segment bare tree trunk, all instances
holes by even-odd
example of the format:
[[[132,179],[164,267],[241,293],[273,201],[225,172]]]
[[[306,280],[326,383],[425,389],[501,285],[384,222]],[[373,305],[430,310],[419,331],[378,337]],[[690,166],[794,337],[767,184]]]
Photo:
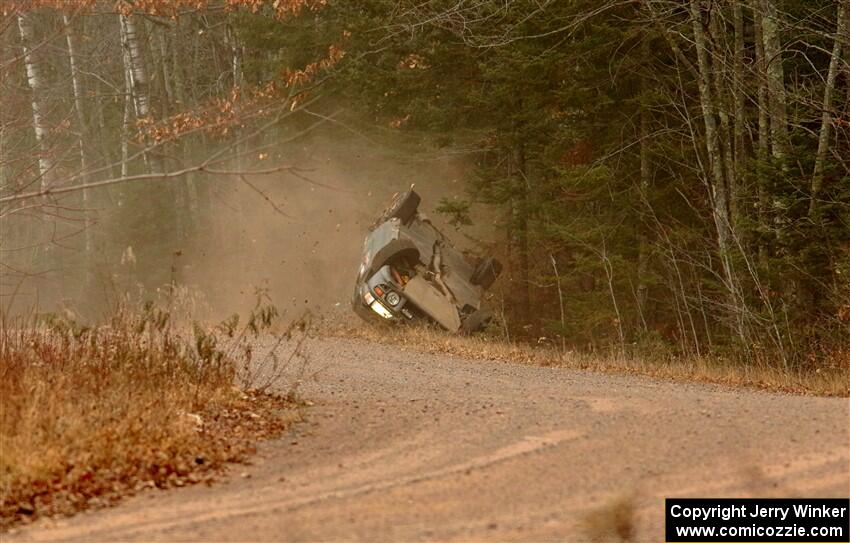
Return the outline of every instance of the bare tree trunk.
[[[622,317],[616,297],[613,276],[613,268],[608,256],[606,244],[603,237],[602,246],[602,250],[599,254],[605,270],[608,288],[612,303],[612,305],[616,318],[617,330],[621,353],[625,351],[625,335],[623,327]]]
[[[157,32],[159,49],[158,60],[161,67],[161,76],[163,79],[163,87],[166,100],[166,116],[172,112],[172,106],[174,99],[174,92],[173,88],[170,61],[170,54],[168,44],[168,40],[165,31]]]
[[[762,27],[758,4],[761,0],[753,0],[754,23],[755,35],[756,70],[758,85],[757,97],[758,117],[758,139],[756,175],[757,179],[758,221],[761,233],[758,248],[759,264],[764,271],[768,268],[768,250],[765,236],[768,230],[768,210],[770,206],[765,168],[770,152],[769,148],[770,128],[769,123],[767,77],[767,64],[765,56]]]
[[[129,73],[135,110],[137,118],[145,118],[151,115],[148,79],[136,25],[132,15],[128,16],[120,15],[120,19],[123,30],[124,46],[127,52],[125,59],[130,62],[126,67]]]
[[[233,86],[238,87],[242,86],[244,82],[243,78],[242,61],[242,47],[233,29],[232,25],[228,22],[226,29],[225,39],[231,50],[231,69]]]
[[[157,103],[163,104],[162,108],[163,114],[168,115],[171,109],[171,96],[169,70],[168,66],[170,57],[167,53],[167,45],[164,40],[164,33],[156,29],[152,29],[146,24],[146,33],[152,45],[150,49],[151,71],[155,75],[153,79],[161,78],[162,82],[156,85],[152,82],[149,86],[149,100],[153,101],[155,94],[152,88],[156,87],[156,95],[159,99]],[[175,206],[174,220],[176,229],[180,238],[185,237],[186,233],[191,230],[196,220],[195,202],[192,196],[193,192],[189,176],[170,182],[167,190],[171,193]],[[165,161],[160,161],[159,171],[166,171]],[[154,156],[154,160],[159,158]]]
[[[515,146],[514,153],[514,177],[517,188],[517,196],[512,206],[514,227],[513,231],[514,237],[513,241],[516,249],[519,261],[519,282],[517,289],[519,296],[518,306],[520,315],[523,320],[527,320],[530,314],[529,259],[528,228],[528,184],[526,168],[526,160],[524,144],[520,143]]]
[[[38,163],[41,187],[46,189],[49,185],[48,175],[52,168],[52,162],[49,156],[49,150],[47,142],[47,130],[44,120],[43,114],[45,110],[43,104],[43,81],[40,69],[32,54],[33,39],[34,39],[32,26],[27,13],[17,14],[17,20],[27,77],[27,81],[32,94],[31,103],[34,133],[39,152]]]
[[[171,59],[172,67],[171,71],[174,79],[174,97],[181,107],[185,108],[187,104],[186,97],[184,91],[184,82],[182,64],[179,57],[180,20],[178,19],[174,24],[171,43]]]
[[[650,247],[647,229],[643,224],[640,225],[638,262],[637,273],[638,278],[637,297],[639,317],[645,332],[647,328],[646,311],[648,296],[648,287],[647,280],[650,255],[649,256]],[[641,200],[649,204],[648,200],[651,180],[651,169],[648,146],[649,130],[649,114],[646,104],[641,104],[640,119],[640,184]]]
[[[781,43],[779,35],[779,17],[774,0],[760,0],[761,14],[755,13],[758,18],[760,14],[766,66],[768,93],[770,108],[770,124],[773,156],[780,160],[788,156],[790,149],[787,115],[787,104]]]
[[[46,109],[44,101],[44,82],[40,67],[33,55],[34,35],[30,14],[19,13],[17,19],[28,85],[32,93],[31,104],[34,131],[38,152],[38,165],[40,185],[42,189],[50,188],[53,174],[53,165],[47,140],[47,128],[44,116]],[[59,223],[42,214],[39,228],[46,238],[33,244],[32,260],[34,264],[40,260],[51,272],[44,276],[44,301],[48,304],[60,305],[68,292],[65,286],[66,276],[61,247],[56,246],[57,232],[61,238],[62,233],[58,233]],[[59,276],[56,280],[51,276]],[[40,255],[44,255],[42,261]]]
[[[722,152],[730,227],[730,234],[734,235],[735,225],[735,219],[737,215],[737,182],[734,164],[734,156],[732,127],[730,121],[730,98],[728,88],[730,79],[727,72],[725,39],[727,35],[726,28],[721,26],[717,9],[711,9],[710,14],[710,28],[713,53],[711,59],[712,72],[713,76],[712,81],[714,85],[713,94],[720,123],[718,134],[720,148]]]
[[[7,187],[12,187],[10,175],[9,164],[10,157],[7,153],[9,124],[7,120],[9,112],[5,109],[0,111],[0,186]],[[14,57],[14,53],[11,46],[11,33],[0,33],[0,65],[6,66],[9,57]],[[0,93],[7,92],[6,82],[7,78],[0,78]],[[0,224],[1,229],[3,224]]]
[[[99,160],[106,164],[110,165],[110,174],[113,178],[119,175],[120,162],[117,158],[112,144],[116,136],[107,125],[104,111],[108,102],[107,95],[118,94],[117,88],[108,86],[98,79],[94,79],[93,83],[96,96],[94,101],[93,118],[90,119],[90,128],[92,132],[92,137],[94,138],[94,131],[97,131],[96,137],[100,144],[95,146],[96,162]],[[103,194],[110,194],[107,189]]]
[[[744,31],[744,21],[742,0],[733,0],[734,48],[732,91],[734,103],[734,156],[733,171],[737,182],[731,189],[731,198],[736,204],[733,210],[733,220],[736,224],[740,223],[741,208],[738,203],[741,197],[742,190],[741,185],[746,155],[744,135],[746,121],[745,114],[744,73],[745,40]]]
[[[712,90],[711,69],[705,35],[702,27],[701,4],[700,0],[692,0],[690,4],[700,77],[698,83],[702,111],[706,135],[706,148],[710,164],[710,171],[712,178],[714,216],[718,235],[718,240],[721,253],[728,256],[731,235],[728,208],[728,201],[722,153],[720,146],[716,117],[716,108]]]
[[[0,115],[0,186],[8,187],[12,186],[7,163],[7,124],[1,112]]]
[[[180,27],[181,21],[177,20],[174,25],[170,41],[170,48],[167,52],[163,50],[162,57],[163,65],[170,63],[169,74],[174,80],[172,87],[173,97],[179,105],[176,109],[180,110],[184,109],[189,105],[184,91],[184,78],[183,67],[180,57]],[[200,193],[195,175],[191,173],[185,177],[185,187],[189,210],[189,223],[194,227],[200,227],[203,218]],[[181,156],[186,163],[190,160],[192,148],[190,141],[180,141]],[[233,129],[237,135],[240,131],[238,126]],[[163,43],[169,42],[163,38]]]
[[[130,117],[131,101],[129,94],[125,97],[124,104],[124,109],[122,127],[121,158],[121,177],[127,177],[129,173],[129,149],[130,127]],[[126,86],[127,89],[129,93],[129,86]]]
[[[119,29],[122,47],[122,55],[124,70],[124,100],[122,130],[121,159],[121,173],[122,177],[126,177],[129,173],[129,153],[130,125],[131,113],[133,98],[131,62],[129,56],[129,50],[126,46],[126,38],[123,22]]]
[[[89,163],[86,142],[86,138],[88,134],[88,125],[85,114],[84,108],[82,83],[78,68],[75,43],[72,34],[70,17],[63,12],[63,24],[65,28],[65,32],[72,86],[78,129],[78,143],[80,155],[81,175],[81,182],[85,185],[88,181]],[[86,224],[84,236],[85,242],[85,254],[90,255],[93,247],[91,228]],[[86,213],[90,212],[90,204],[89,191],[83,187],[82,194],[83,207]]]
[[[128,75],[137,119],[145,119],[153,117],[151,102],[149,80],[142,53],[140,40],[133,16],[126,16],[122,14],[120,20],[123,31],[125,70]],[[186,231],[182,214],[186,211],[184,188],[183,183],[169,183],[168,188],[175,204],[173,217],[178,237],[183,238]],[[155,173],[166,172],[162,157],[158,151],[154,150],[145,154],[150,172]]]
[[[690,7],[698,64],[699,74],[698,84],[705,129],[706,148],[710,166],[712,193],[713,216],[716,227],[719,251],[725,279],[730,297],[730,304],[736,323],[736,331],[742,341],[746,341],[741,315],[743,310],[739,303],[737,281],[732,268],[731,253],[733,233],[730,220],[728,186],[726,181],[721,136],[718,130],[716,116],[717,107],[712,90],[712,68],[709,58],[709,51],[702,19],[702,0],[691,0]]]
[[[189,87],[191,90],[193,105],[197,105],[199,101],[197,91],[197,86],[193,84],[197,79],[197,75],[199,71],[200,61],[200,53],[199,36],[198,32],[192,32],[192,55],[191,72],[189,76]]]
[[[818,141],[818,146],[811,186],[811,191],[809,211],[809,218],[817,222],[819,211],[818,199],[822,188],[824,165],[829,146],[831,127],[833,120],[833,96],[842,55],[843,41],[848,39],[848,6],[846,1],[840,1],[837,13],[837,25],[832,54],[824,87],[821,124]]]
[[[71,27],[71,22],[70,18],[67,14],[63,14],[63,24],[65,28],[65,33],[74,102],[79,135],[80,159],[84,178],[88,169],[88,158],[85,143],[85,138],[88,132],[87,127],[87,123],[83,103],[83,94],[81,78],[79,72],[75,45]]]

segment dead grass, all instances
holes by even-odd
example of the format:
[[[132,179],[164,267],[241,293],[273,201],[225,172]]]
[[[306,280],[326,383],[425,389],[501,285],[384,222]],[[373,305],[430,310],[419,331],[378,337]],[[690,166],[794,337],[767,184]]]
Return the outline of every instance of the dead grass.
[[[425,326],[415,326],[376,328],[363,325],[356,327],[331,327],[326,330],[327,334],[338,337],[355,338],[381,343],[406,346],[421,352],[454,355],[470,359],[518,362],[544,366],[553,366],[620,374],[634,374],[678,381],[693,381],[792,393],[828,396],[850,396],[850,360],[838,359],[831,366],[808,372],[787,372],[767,364],[747,365],[721,358],[701,357],[675,357],[665,353],[652,356],[635,356],[619,354],[595,354],[561,350],[551,346],[541,346],[512,342],[486,335],[458,336]]]
[[[242,460],[257,439],[281,432],[293,418],[294,403],[289,399],[233,386],[239,367],[232,344],[219,345],[212,335],[196,331],[191,342],[172,331],[168,316],[149,307],[139,314],[119,313],[109,325],[86,330],[64,322],[28,327],[6,325],[0,332],[0,529],[41,516],[69,514],[84,508],[106,505],[146,487],[170,487],[210,480],[223,463]]]

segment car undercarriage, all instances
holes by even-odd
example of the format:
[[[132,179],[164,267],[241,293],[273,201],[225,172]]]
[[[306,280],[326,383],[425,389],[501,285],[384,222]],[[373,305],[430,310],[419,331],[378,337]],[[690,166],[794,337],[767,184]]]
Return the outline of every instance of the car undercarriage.
[[[473,262],[461,252],[418,209],[421,197],[411,190],[396,196],[390,206],[372,227],[364,242],[363,256],[354,292],[353,307],[356,313],[369,322],[378,323],[401,323],[419,320],[431,321],[452,332],[469,333],[483,328],[491,319],[492,313],[482,306],[485,292],[497,278],[502,266],[493,258],[483,259]]]

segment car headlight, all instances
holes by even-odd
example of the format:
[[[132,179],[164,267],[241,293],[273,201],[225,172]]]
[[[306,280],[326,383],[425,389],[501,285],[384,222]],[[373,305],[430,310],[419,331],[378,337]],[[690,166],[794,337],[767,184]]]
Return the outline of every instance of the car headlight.
[[[393,315],[388,308],[386,308],[380,301],[376,300],[369,306],[373,311],[382,317],[386,319],[392,319]]]
[[[385,300],[392,306],[396,306],[400,303],[401,299],[398,293],[391,291],[386,295]]]

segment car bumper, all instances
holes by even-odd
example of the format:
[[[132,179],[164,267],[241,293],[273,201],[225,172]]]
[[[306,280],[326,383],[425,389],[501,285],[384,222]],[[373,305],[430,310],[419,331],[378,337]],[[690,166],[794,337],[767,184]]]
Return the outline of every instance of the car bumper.
[[[398,304],[396,308],[393,308],[379,299],[365,285],[361,287],[362,295],[357,294],[354,301],[355,309],[363,317],[370,317],[370,320],[377,320],[387,322],[412,320],[415,316],[406,305],[404,300]]]

